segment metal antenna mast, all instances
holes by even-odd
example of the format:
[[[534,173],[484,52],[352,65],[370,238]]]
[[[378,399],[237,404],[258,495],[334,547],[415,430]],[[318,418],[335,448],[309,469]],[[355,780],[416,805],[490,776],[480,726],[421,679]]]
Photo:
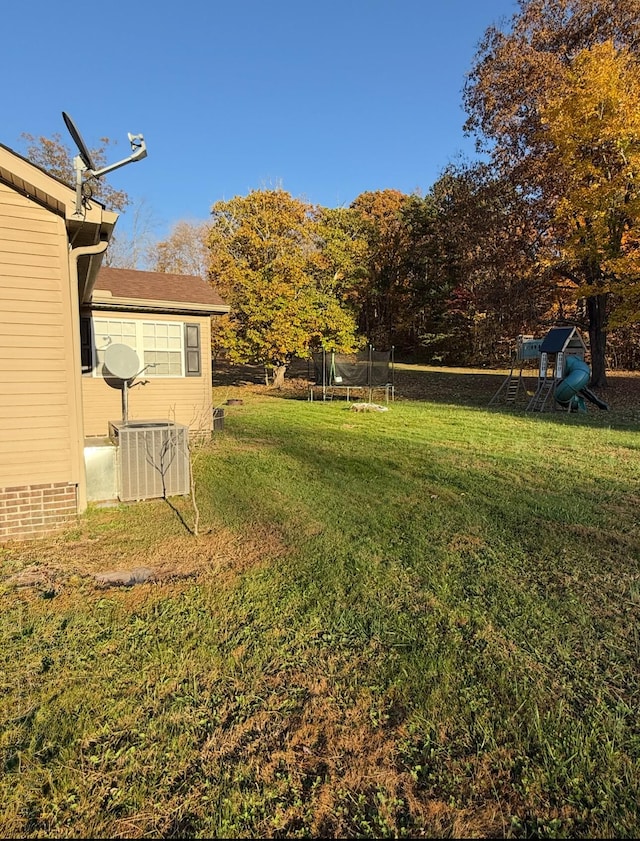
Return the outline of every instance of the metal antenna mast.
[[[74,157],[73,162],[76,179],[76,204],[75,215],[82,215],[82,206],[85,180],[82,178],[86,175],[90,178],[98,178],[118,168],[146,157],[147,153],[146,145],[142,134],[135,135],[128,132],[128,138],[131,145],[132,153],[129,157],[100,169],[96,168],[86,145],[83,140],[81,135],[72,119],[66,112],[62,112],[63,119],[78,149],[78,154]]]

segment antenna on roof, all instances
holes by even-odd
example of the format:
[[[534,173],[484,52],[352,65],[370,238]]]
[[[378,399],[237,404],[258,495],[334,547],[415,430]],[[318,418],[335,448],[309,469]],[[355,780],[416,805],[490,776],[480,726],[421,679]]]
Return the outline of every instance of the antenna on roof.
[[[79,153],[73,160],[76,177],[76,204],[75,215],[81,215],[84,192],[83,176],[87,173],[87,178],[98,178],[120,167],[135,161],[141,160],[147,156],[146,145],[142,134],[135,135],[128,132],[128,138],[131,145],[132,154],[127,158],[97,170],[85,143],[73,120],[66,112],[62,112],[63,119],[78,149]]]

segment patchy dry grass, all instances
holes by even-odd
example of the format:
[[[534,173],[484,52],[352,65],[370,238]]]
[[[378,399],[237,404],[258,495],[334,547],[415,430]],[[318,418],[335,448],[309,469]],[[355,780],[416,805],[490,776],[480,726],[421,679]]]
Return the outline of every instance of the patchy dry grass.
[[[539,416],[487,410],[486,382],[435,388],[436,399],[403,396],[384,414],[351,413],[344,402],[305,403],[304,383],[292,385],[288,400],[259,384],[219,386],[244,402],[227,410],[224,429],[197,462],[202,535],[194,539],[182,525],[191,515],[187,498],[91,509],[78,525],[53,540],[1,547],[2,643],[0,666],[0,833],[6,837],[632,837],[640,830],[639,642],[637,620],[640,603],[640,450],[632,403],[617,415]],[[140,565],[155,569],[155,582],[117,590],[98,587],[96,574]]]

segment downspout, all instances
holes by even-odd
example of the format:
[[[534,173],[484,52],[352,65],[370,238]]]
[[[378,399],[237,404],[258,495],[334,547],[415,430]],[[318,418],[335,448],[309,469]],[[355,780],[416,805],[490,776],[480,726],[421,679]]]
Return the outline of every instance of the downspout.
[[[84,456],[84,414],[82,394],[81,373],[80,311],[78,261],[82,256],[95,256],[103,254],[109,243],[107,239],[91,246],[81,246],[70,249],[69,254],[71,305],[72,323],[76,326],[73,337],[73,361],[74,373],[73,380],[77,410],[76,440],[80,469],[77,496],[78,513],[83,513],[87,507],[87,489],[86,470]]]

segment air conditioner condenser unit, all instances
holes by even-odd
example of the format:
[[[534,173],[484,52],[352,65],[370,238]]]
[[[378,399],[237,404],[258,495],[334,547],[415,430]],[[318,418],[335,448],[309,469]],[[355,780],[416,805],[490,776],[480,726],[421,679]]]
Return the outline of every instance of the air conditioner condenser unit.
[[[109,435],[118,448],[118,495],[121,502],[188,494],[190,490],[188,435],[188,426],[166,421],[152,421],[118,422],[109,422]]]

